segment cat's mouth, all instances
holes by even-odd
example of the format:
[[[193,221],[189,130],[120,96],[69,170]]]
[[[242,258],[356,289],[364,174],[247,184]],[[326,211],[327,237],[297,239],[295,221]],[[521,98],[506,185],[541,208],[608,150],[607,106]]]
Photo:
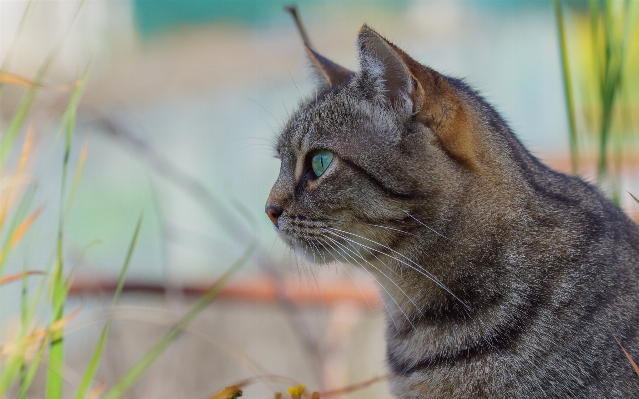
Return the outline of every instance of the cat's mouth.
[[[328,221],[311,219],[303,216],[281,217],[278,223],[277,232],[286,244],[290,246],[298,255],[311,262],[318,264],[324,264],[338,261],[366,267],[375,256],[376,246],[372,241],[360,233],[354,232],[352,226],[343,222],[335,223]]]
[[[331,227],[325,221],[312,219],[302,216],[287,216],[283,215],[278,221],[276,230],[283,241],[295,251],[295,253],[308,261],[319,264],[329,263],[333,261],[337,260],[328,246],[324,237]]]

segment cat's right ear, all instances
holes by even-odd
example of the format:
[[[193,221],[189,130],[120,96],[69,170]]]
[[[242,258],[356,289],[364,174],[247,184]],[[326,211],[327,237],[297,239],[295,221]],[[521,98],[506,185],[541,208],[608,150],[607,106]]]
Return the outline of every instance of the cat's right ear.
[[[305,45],[305,49],[312,68],[315,79],[320,86],[325,86],[332,87],[347,82],[354,74],[353,72],[329,60],[316,52]]]
[[[359,34],[360,59],[362,66],[362,78],[367,80],[367,88],[373,92],[368,94],[374,98],[380,98],[393,104],[404,105],[405,110],[411,110],[410,116],[430,127],[440,140],[443,147],[454,159],[471,168],[477,167],[480,162],[480,149],[474,127],[478,122],[473,119],[473,113],[468,111],[460,95],[444,76],[431,69],[420,64],[398,47],[388,41],[365,24]]]

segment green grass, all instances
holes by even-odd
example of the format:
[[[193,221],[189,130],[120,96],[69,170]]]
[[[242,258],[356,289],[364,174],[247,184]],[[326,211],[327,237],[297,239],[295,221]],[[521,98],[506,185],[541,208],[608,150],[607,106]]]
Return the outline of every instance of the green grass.
[[[105,343],[108,336],[112,318],[112,312],[110,312],[89,362],[87,366],[75,396],[75,399],[81,399],[85,398],[97,370],[104,348]],[[112,310],[114,309],[124,286],[125,278],[137,240],[142,222],[142,215],[141,215],[136,226],[125,261],[119,276],[116,289],[113,297]]]
[[[15,184],[20,187],[0,190],[0,287],[21,279],[20,308],[20,331],[16,338],[7,342],[0,342],[0,399],[14,391],[20,399],[26,398],[38,372],[43,370],[46,379],[45,394],[46,399],[60,399],[71,396],[65,390],[65,327],[80,313],[81,307],[69,313],[65,306],[75,271],[65,266],[65,222],[72,211],[72,205],[80,184],[88,147],[85,143],[76,162],[71,162],[73,136],[76,129],[76,116],[88,75],[87,71],[81,78],[69,85],[72,89],[61,119],[61,129],[64,134],[57,231],[55,241],[55,254],[52,266],[47,274],[30,271],[25,260],[23,274],[4,276],[5,265],[15,249],[37,221],[45,207],[34,207],[35,187],[28,185]],[[183,331],[192,320],[214,300],[227,282],[252,256],[257,246],[256,240],[249,243],[244,253],[161,339],[102,395],[105,385],[95,383],[95,377],[103,356],[112,321],[112,315],[123,289],[127,271],[132,259],[142,224],[141,215],[134,230],[117,283],[109,313],[89,361],[85,366],[73,395],[75,399],[102,397],[108,399],[118,398],[130,388]],[[4,179],[17,179],[31,170],[25,170],[26,160],[34,156],[31,147],[35,126],[28,126],[21,152],[18,143],[31,113],[39,90],[44,90],[41,82],[59,51],[59,45],[46,58],[33,80],[27,79],[0,71],[0,94],[3,84],[15,84],[26,87],[26,92],[7,125],[0,135],[0,176]],[[48,308],[49,320],[43,325],[35,316],[44,308]],[[39,274],[40,281],[36,289],[31,289],[26,278]],[[20,154],[18,165],[8,165],[14,154]],[[78,1],[73,19],[77,18],[84,2]],[[38,247],[47,245],[39,241]],[[19,198],[17,202],[10,199]]]
[[[25,398],[38,370],[46,369],[46,381],[45,398],[50,399],[60,399],[64,397],[65,326],[79,313],[80,309],[65,314],[65,305],[73,277],[73,270],[66,272],[64,255],[65,249],[65,220],[71,210],[71,204],[78,188],[86,155],[86,145],[80,153],[71,187],[67,187],[73,138],[76,121],[76,114],[86,80],[86,76],[76,82],[62,118],[65,135],[60,188],[60,200],[54,264],[49,273],[44,274],[37,289],[32,292],[28,290],[27,277],[38,273],[26,270],[21,275],[22,284],[21,297],[21,330],[14,342],[0,342],[0,348],[11,348],[0,364],[0,398],[8,394],[12,388],[17,390],[17,398]],[[107,399],[117,399],[130,388],[183,331],[192,320],[214,300],[227,282],[251,257],[257,247],[257,241],[252,241],[242,255],[164,336],[115,383],[101,397]],[[112,303],[111,310],[73,397],[79,399],[98,396],[102,386],[93,387],[96,373],[103,355],[112,320],[112,313],[123,290],[126,274],[132,258],[142,224],[141,216],[136,225],[118,280]],[[0,226],[3,230],[4,239],[0,255],[0,286],[16,279],[14,275],[3,279],[3,268],[12,251],[27,233],[43,209],[39,208],[33,209],[34,189],[27,189],[13,210],[6,208],[6,214],[11,214],[10,222],[5,224],[6,216],[0,217]],[[27,117],[35,95],[34,86],[26,93],[26,98],[16,111],[9,127],[16,135],[4,141],[7,156],[17,149],[16,140]],[[43,303],[50,309],[50,320],[46,326],[33,327],[37,310]],[[4,171],[8,169],[5,157],[0,159],[0,166],[3,176],[11,176]],[[23,155],[29,156],[28,151],[23,150]],[[29,142],[31,133],[24,142]]]
[[[637,60],[637,54],[630,54],[638,50],[639,46],[632,41],[639,36],[637,31],[639,8],[636,1],[624,0],[589,0],[587,11],[578,9],[568,13],[573,29],[566,29],[565,3],[561,0],[554,0],[556,18],[569,131],[570,154],[573,173],[581,172],[582,161],[591,155],[595,160],[597,183],[607,189],[616,205],[620,205],[622,192],[621,181],[624,157],[632,148],[636,134],[633,128],[630,113],[631,105],[636,105],[637,98],[631,98],[627,94],[639,90],[635,76],[639,63],[630,64],[628,60]],[[587,29],[579,29],[583,24]],[[582,96],[575,100],[577,94]],[[586,20],[586,24],[579,23]]]
[[[567,114],[568,115],[569,131],[570,154],[572,173],[575,174],[579,172],[579,150],[577,138],[575,108],[574,104],[571,73],[570,62],[568,54],[568,50],[567,39],[565,30],[563,4],[561,0],[554,0],[555,17],[556,17],[560,48],[562,65],[562,73]]]
[[[51,278],[51,287],[52,325],[63,319],[64,315],[64,306],[68,292],[65,285],[64,270],[64,227],[66,204],[65,198],[66,184],[72,139],[75,125],[78,103],[85,85],[79,84],[74,87],[70,100],[63,117],[66,132],[61,181],[59,218],[56,248],[56,259]],[[61,328],[51,333],[49,348],[46,397],[54,399],[63,397],[64,339],[64,329]]]
[[[150,350],[129,369],[121,379],[110,388],[101,398],[104,399],[117,399],[130,388],[133,383],[138,380],[141,376],[148,368],[170,345],[183,331],[188,324],[217,297],[221,290],[231,278],[250,258],[257,247],[257,242],[252,242],[241,257],[225,272],[207,292],[202,295],[185,315],[173,326],[169,330]]]

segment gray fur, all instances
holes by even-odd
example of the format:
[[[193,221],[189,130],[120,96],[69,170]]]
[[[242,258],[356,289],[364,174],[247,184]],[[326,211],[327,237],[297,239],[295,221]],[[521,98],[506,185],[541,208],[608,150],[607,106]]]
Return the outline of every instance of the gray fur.
[[[638,321],[639,317],[639,228],[593,186],[578,178],[564,175],[545,167],[524,148],[492,107],[461,81],[441,75],[410,60],[406,54],[365,26],[359,40],[361,69],[346,81],[323,87],[320,93],[303,103],[284,128],[278,140],[277,149],[282,167],[266,205],[281,210],[276,229],[284,241],[309,259],[321,262],[341,260],[367,268],[380,281],[388,318],[387,341],[392,393],[399,398],[639,398],[639,379],[613,337],[617,337],[633,357],[639,361]],[[309,168],[309,154],[316,150],[331,150],[336,157],[323,175],[316,179]],[[470,137],[460,145],[447,135],[447,129]],[[441,93],[444,102],[427,93]],[[461,114],[469,123],[460,123]]]

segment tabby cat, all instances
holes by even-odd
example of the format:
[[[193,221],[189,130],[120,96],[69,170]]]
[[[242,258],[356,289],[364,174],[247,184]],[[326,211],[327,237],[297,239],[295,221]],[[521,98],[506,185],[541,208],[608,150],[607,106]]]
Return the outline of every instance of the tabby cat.
[[[392,394],[398,398],[639,398],[639,379],[619,345],[623,345],[634,359],[639,360],[639,227],[594,187],[583,180],[551,170],[528,152],[493,108],[464,82],[441,74],[421,64],[365,25],[358,37],[360,70],[353,73],[307,48],[307,53],[320,83],[316,94],[302,104],[285,126],[276,144],[282,168],[266,203],[266,211],[283,241],[315,263],[348,262],[368,270],[379,281],[387,315],[387,360]]]

